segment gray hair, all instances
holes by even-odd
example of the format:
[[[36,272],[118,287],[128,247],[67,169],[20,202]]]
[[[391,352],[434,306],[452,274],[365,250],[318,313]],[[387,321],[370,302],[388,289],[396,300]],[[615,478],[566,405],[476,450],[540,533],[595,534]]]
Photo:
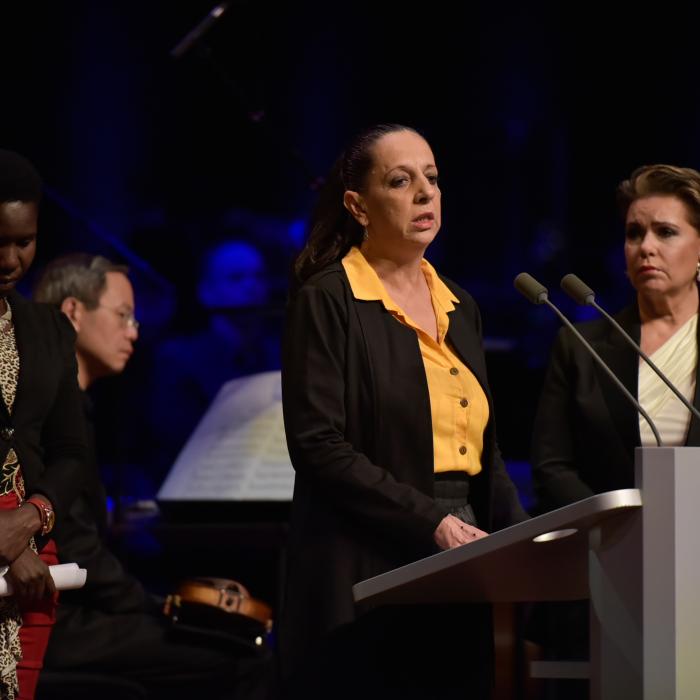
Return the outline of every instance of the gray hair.
[[[57,258],[48,265],[34,285],[33,296],[34,301],[48,303],[59,307],[66,298],[74,297],[83,303],[89,310],[97,307],[101,296],[106,286],[106,273],[111,272],[128,273],[128,267],[113,263],[103,256],[84,253],[76,253]]]

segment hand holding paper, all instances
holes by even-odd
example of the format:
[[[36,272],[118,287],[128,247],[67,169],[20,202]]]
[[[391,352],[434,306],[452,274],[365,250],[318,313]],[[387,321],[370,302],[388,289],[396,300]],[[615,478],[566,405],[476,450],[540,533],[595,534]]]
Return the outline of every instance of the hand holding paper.
[[[76,563],[67,563],[58,565],[50,566],[49,569],[55,585],[58,590],[64,590],[77,589],[83,587],[86,581],[87,572],[86,569],[79,568]],[[4,575],[7,571],[7,567],[0,567],[0,597],[12,595],[12,586],[6,579]]]

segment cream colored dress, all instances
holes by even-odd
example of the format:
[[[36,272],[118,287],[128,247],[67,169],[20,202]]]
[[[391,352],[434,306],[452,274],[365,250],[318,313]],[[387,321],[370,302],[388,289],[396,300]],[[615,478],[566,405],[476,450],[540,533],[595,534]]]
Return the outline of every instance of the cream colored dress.
[[[685,444],[691,415],[688,410],[645,362],[640,361],[639,369],[638,400],[656,425],[664,445],[671,446],[681,446]],[[697,314],[690,319],[670,338],[649,357],[692,404],[695,394],[697,362],[698,358],[697,333],[697,322],[698,318]],[[646,421],[640,416],[640,428],[641,444],[645,446],[656,445],[656,441]]]

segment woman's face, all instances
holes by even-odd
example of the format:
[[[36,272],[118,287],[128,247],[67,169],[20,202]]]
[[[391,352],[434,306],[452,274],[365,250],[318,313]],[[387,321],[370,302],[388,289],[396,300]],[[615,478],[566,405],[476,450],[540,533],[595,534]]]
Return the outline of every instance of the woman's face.
[[[12,201],[0,203],[0,296],[4,296],[14,288],[30,267],[36,253],[36,243],[38,212],[37,203]]]
[[[688,210],[684,202],[673,195],[653,195],[634,201],[628,209],[625,228],[626,234],[624,251],[629,279],[639,294],[671,296],[694,290],[696,284],[697,266],[700,259],[700,233],[689,221]]]
[[[373,165],[367,177],[363,192],[345,192],[345,204],[361,225],[366,228],[371,244],[395,246],[410,246],[423,249],[431,242],[439,230],[441,221],[441,194],[437,183],[438,175],[433,154],[427,142],[419,135],[411,131],[401,131],[388,134],[377,141],[372,149]]]

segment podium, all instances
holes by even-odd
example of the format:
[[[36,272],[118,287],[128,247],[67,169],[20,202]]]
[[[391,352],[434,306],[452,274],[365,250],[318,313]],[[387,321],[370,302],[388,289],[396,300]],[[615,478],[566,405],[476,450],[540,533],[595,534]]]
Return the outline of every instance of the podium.
[[[700,589],[700,448],[637,448],[635,456],[635,488],[600,494],[503,530],[469,544],[437,554],[356,584],[352,589],[356,603],[534,602],[589,599],[591,612],[590,697],[594,700],[695,700],[700,697]]]

